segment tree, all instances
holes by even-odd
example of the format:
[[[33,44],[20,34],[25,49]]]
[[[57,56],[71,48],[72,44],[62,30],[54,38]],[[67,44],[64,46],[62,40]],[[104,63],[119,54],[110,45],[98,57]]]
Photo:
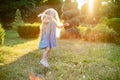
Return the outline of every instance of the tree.
[[[3,25],[4,28],[8,28],[12,26],[8,25],[12,22],[13,22],[16,10],[16,9],[20,9],[21,13],[23,16],[22,16],[24,21],[27,22],[31,23],[36,22],[38,22],[39,21],[37,15],[41,12],[47,8],[51,7],[56,8],[57,8],[58,11],[60,11],[61,5],[63,0],[0,0],[0,21]],[[59,5],[59,9],[58,7]]]
[[[13,24],[12,22],[12,27],[17,30],[18,27],[24,24],[24,22],[22,18],[21,13],[19,9],[17,9],[16,12],[15,18]]]
[[[71,38],[79,38],[80,36],[79,30],[76,28],[79,24],[80,23],[79,16],[79,11],[78,7],[77,9],[78,5],[76,1],[72,2],[70,1],[72,0],[66,0],[64,3],[62,8],[62,12],[63,12],[61,16],[64,21],[64,23],[69,23],[70,25],[65,27],[65,31],[61,34],[61,38],[68,38],[66,39]]]
[[[79,11],[78,7],[77,9],[78,5],[76,1],[72,2],[70,1],[72,0],[66,0],[64,4],[63,3],[62,12],[63,12],[61,16],[64,21],[64,22],[68,22],[70,25],[64,28],[67,29],[78,26],[80,22],[79,17]]]
[[[34,1],[35,0],[3,0],[1,1],[0,2],[0,18],[1,18],[0,22],[4,23],[3,24],[4,29],[5,28],[9,28],[11,26],[9,25],[12,21],[13,22],[16,10],[16,9],[20,9],[22,14],[23,14],[23,19],[25,15],[26,17],[26,13],[27,15],[29,11],[30,13],[30,9],[31,9],[35,6]]]
[[[120,18],[120,0],[103,0],[107,3],[103,5],[102,6],[102,16],[105,16],[109,18],[114,18],[115,17]]]

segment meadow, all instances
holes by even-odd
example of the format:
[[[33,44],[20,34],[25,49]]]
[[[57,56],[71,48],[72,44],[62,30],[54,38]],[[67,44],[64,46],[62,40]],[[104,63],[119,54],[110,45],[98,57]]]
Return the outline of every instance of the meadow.
[[[16,32],[12,30],[7,30],[6,33],[5,40],[5,44],[2,46],[0,46],[0,80],[29,80],[29,74],[30,72],[34,72],[37,75],[43,76],[41,80],[120,80],[120,46],[112,43],[95,43],[83,41],[79,39],[58,39],[58,46],[52,50],[51,55],[50,53],[49,59],[50,67],[48,68],[46,68],[39,64],[39,62],[42,56],[42,54],[44,50],[40,49],[38,49],[39,38],[37,39],[28,39],[30,40],[20,38],[17,32]]]

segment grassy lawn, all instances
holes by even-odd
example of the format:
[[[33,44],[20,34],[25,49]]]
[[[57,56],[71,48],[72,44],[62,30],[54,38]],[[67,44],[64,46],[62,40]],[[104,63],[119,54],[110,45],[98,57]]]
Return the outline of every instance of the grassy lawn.
[[[29,80],[29,74],[31,71],[35,73],[36,74],[42,75],[44,78],[44,80],[120,80],[120,46],[114,44],[102,43],[93,43],[87,42],[80,40],[74,40],[76,39],[70,40],[62,40],[58,39],[58,46],[52,50],[51,54],[49,57],[49,62],[51,66],[48,68],[46,68],[39,64],[39,61],[42,55],[43,50],[39,49],[38,48],[39,39],[34,39],[28,40],[20,38],[16,32],[11,30],[7,30],[9,31],[6,31],[5,44],[6,45],[0,46],[0,80]]]

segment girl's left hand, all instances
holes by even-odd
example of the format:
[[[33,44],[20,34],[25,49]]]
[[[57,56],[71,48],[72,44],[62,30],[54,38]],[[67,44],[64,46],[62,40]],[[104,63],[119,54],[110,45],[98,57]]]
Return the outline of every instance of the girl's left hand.
[[[69,23],[64,23],[64,26],[69,26]]]

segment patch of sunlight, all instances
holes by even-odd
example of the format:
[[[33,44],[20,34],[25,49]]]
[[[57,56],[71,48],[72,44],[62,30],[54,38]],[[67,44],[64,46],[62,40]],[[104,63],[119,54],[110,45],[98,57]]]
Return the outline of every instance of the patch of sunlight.
[[[3,66],[5,64],[1,63],[0,62],[0,66]]]
[[[12,46],[4,46],[0,47],[2,49],[0,49],[2,53],[1,52],[2,55],[3,61],[4,59],[3,63],[0,64],[0,65],[7,64],[11,63],[15,61],[19,58],[37,49],[38,49],[38,40],[33,40],[29,41],[25,43],[19,44]]]

